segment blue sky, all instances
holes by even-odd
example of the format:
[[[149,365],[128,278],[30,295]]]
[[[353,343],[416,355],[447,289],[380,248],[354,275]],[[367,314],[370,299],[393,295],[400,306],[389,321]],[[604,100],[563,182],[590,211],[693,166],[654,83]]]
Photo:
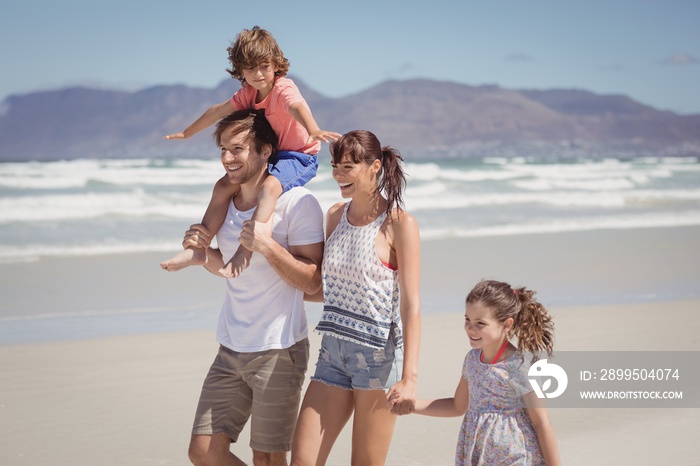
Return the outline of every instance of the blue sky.
[[[344,1],[221,1],[193,0],[47,1],[26,0],[3,2],[0,19],[0,100],[10,95],[77,85],[121,89],[138,89],[152,85],[180,83],[210,88],[227,78],[226,48],[239,30],[258,24],[273,33],[291,63],[290,72],[324,95],[338,97],[361,91],[385,80],[421,77],[475,85],[493,84],[516,89],[578,88],[604,94],[623,94],[660,109],[700,114],[700,0],[622,0],[554,1],[520,0]]]

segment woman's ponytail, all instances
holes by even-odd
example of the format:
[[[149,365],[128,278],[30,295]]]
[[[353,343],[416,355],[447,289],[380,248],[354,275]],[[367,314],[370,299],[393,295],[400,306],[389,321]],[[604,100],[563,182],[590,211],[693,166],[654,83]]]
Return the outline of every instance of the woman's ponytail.
[[[378,189],[385,194],[388,202],[387,212],[396,208],[403,209],[403,192],[406,182],[405,175],[400,163],[403,159],[399,152],[395,149],[385,145],[382,149],[382,170],[381,179],[379,182]]]

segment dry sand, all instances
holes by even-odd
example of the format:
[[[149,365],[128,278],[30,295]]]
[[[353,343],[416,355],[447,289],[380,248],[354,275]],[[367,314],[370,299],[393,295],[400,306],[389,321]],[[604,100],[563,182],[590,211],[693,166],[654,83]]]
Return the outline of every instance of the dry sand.
[[[577,296],[617,297],[616,302],[629,298],[681,296],[700,282],[699,228],[584,233],[426,242],[423,251],[423,296],[427,308],[446,312],[424,314],[418,395],[425,398],[451,396],[456,385],[468,343],[462,329],[461,305],[467,290],[479,277],[500,278],[535,288],[553,304],[558,350],[699,350],[700,299],[684,299],[602,305],[593,298],[578,306],[557,304],[584,288]],[[81,340],[0,346],[0,465],[126,465],[189,464],[186,455],[190,426],[201,383],[216,350],[213,326],[206,330],[125,335]],[[37,263],[0,265],[0,299],[6,316],[14,311],[31,314],[53,311],[126,309],[132,307],[217,306],[220,295],[217,280],[196,269],[168,275],[157,270],[158,255],[43,260]],[[655,464],[700,465],[694,433],[700,423],[700,409],[550,409],[564,465]],[[387,465],[450,465],[461,419],[442,419],[414,415],[399,418]],[[349,465],[349,428],[345,429],[332,454],[329,465]],[[232,450],[249,461],[246,430]],[[312,356],[318,350],[319,338],[311,334]]]

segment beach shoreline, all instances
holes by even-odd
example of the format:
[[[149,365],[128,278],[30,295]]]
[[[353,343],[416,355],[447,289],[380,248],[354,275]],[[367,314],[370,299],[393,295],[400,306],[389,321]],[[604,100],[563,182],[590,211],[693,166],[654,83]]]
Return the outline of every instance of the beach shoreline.
[[[540,301],[554,309],[564,306],[621,304],[672,301],[700,298],[700,263],[694,259],[700,256],[700,227],[601,230],[578,232],[422,241],[421,294],[423,315],[461,309],[468,290],[481,279],[496,279],[537,290]],[[215,327],[223,295],[222,280],[198,268],[188,268],[176,273],[162,272],[158,263],[172,256],[172,252],[92,256],[46,257],[37,261],[16,263],[0,263],[0,345],[93,338],[106,336],[201,330]],[[319,318],[321,305],[307,302],[310,326]]]
[[[422,240],[421,245],[421,298],[424,313],[452,311],[460,308],[469,289],[483,278],[503,280],[518,286],[524,285],[538,291],[538,296],[546,305],[559,306],[637,303],[653,301],[670,301],[700,298],[700,226],[685,227],[602,230],[505,236]],[[172,274],[161,270],[158,264],[178,251],[91,256],[43,257],[37,261],[0,263],[0,319],[51,317],[186,310],[217,314],[223,295],[222,280],[194,266]]]

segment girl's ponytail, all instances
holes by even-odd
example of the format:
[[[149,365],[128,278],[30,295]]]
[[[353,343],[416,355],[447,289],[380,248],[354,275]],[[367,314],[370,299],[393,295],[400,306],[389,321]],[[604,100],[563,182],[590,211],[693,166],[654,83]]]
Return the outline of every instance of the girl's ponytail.
[[[512,332],[518,337],[518,350],[527,351],[534,353],[545,350],[550,357],[552,355],[554,340],[554,326],[551,317],[544,306],[535,299],[535,292],[522,287],[514,290],[514,294],[520,305],[520,310],[516,315],[514,319],[514,326]]]

